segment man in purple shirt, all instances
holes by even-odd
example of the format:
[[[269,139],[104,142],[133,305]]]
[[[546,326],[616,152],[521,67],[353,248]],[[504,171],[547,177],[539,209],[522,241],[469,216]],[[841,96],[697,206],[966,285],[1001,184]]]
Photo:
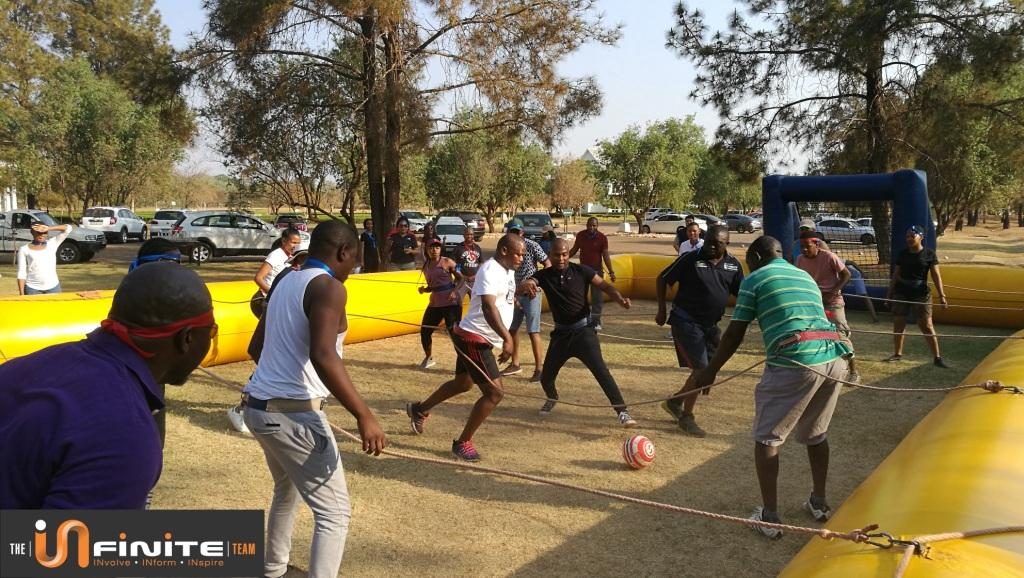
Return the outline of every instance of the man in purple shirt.
[[[0,509],[143,509],[147,494],[159,478],[162,464],[161,442],[152,412],[165,406],[159,383],[182,385],[205,356],[217,332],[210,294],[198,275],[172,262],[149,264],[126,275],[115,294],[107,320],[80,342],[56,345],[0,365],[0,505]]]

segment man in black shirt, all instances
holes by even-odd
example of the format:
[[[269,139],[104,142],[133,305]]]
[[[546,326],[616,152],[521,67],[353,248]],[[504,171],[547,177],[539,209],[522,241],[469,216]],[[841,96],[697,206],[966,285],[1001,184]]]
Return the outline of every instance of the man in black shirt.
[[[949,368],[941,356],[932,320],[932,310],[928,277],[930,273],[941,303],[944,309],[947,305],[936,255],[932,249],[922,246],[924,229],[918,226],[913,226],[906,233],[907,248],[898,253],[887,295],[894,317],[894,354],[886,360],[892,362],[901,361],[902,355],[907,312],[912,310],[933,354],[935,367]]]
[[[590,267],[569,262],[570,244],[561,238],[552,242],[551,259],[553,266],[536,272],[521,284],[520,291],[533,296],[537,294],[539,288],[544,290],[555,323],[540,378],[541,384],[548,399],[540,410],[541,415],[549,415],[556,404],[558,397],[555,382],[559,371],[570,358],[575,357],[585,365],[596,379],[618,415],[619,423],[625,427],[634,427],[638,424],[629,414],[621,393],[603,359],[597,334],[594,328],[589,326],[590,310],[587,298],[588,288],[592,285],[626,308],[630,308],[630,302],[612,285],[608,283]]]
[[[706,368],[717,348],[721,335],[717,324],[723,316],[730,295],[737,296],[743,276],[740,262],[725,251],[729,241],[728,227],[716,224],[709,229],[702,249],[682,255],[659,275],[656,286],[658,302],[656,322],[661,327],[666,321],[670,323],[679,367],[689,367],[693,371]],[[706,432],[696,424],[693,412],[697,397],[691,394],[684,397],[667,400],[661,406],[675,418],[684,432],[695,437],[704,437]],[[666,314],[666,286],[678,284],[671,315]],[[685,394],[692,389],[688,383],[674,395]]]

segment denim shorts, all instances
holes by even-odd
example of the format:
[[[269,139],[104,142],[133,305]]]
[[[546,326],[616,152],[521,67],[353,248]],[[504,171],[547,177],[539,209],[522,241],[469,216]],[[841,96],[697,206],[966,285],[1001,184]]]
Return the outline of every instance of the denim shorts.
[[[527,295],[521,295],[517,297],[519,305],[515,308],[512,323],[509,329],[510,333],[516,333],[525,320],[526,330],[528,334],[540,333],[540,320],[541,314],[542,294],[538,291],[537,295],[532,298]]]

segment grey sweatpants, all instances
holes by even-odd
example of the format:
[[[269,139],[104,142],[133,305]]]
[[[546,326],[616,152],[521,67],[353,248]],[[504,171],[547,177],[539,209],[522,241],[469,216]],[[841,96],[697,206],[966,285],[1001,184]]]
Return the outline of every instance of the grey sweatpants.
[[[320,411],[289,413],[266,412],[245,406],[243,420],[261,446],[274,481],[273,499],[268,514],[264,574],[273,578],[286,573],[289,560],[294,519],[300,495],[314,515],[314,532],[310,551],[309,574],[310,578],[335,578],[338,574],[343,554],[351,513],[348,490],[336,442],[324,413]]]

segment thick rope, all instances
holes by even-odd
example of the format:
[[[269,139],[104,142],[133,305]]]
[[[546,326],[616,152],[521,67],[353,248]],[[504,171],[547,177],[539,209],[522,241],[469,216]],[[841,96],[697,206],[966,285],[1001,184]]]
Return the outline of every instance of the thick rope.
[[[877,391],[902,392],[948,392],[967,389],[982,389],[992,393],[996,393],[1006,390],[1015,393],[1019,392],[1020,388],[1013,386],[1004,386],[1001,382],[994,380],[988,380],[982,383],[961,385],[945,387],[906,388],[888,387],[867,385],[833,377],[813,367],[791,359],[785,361],[793,363],[818,375],[838,382],[846,386]]]
[[[870,539],[868,533],[878,528],[876,524],[846,532],[838,532],[823,528],[814,528],[755,520],[669,504],[587,487],[539,476],[497,468],[482,466],[466,462],[415,455],[399,451],[385,449],[380,453],[390,456],[419,462],[459,468],[539,483],[657,509],[696,516],[708,519],[739,524],[754,528],[760,527],[819,537],[826,540],[841,539],[857,543],[864,543]],[[361,445],[362,440],[356,435],[331,423],[331,430]],[[204,368],[198,369],[211,378],[234,389],[239,389],[238,385],[223,378]]]
[[[901,558],[894,573],[894,578],[902,578],[907,570],[915,554],[922,555],[922,546],[938,542],[956,540],[1011,533],[1024,533],[1024,525],[1016,525],[958,532],[952,532],[919,536],[909,540],[910,544],[905,545]]]

